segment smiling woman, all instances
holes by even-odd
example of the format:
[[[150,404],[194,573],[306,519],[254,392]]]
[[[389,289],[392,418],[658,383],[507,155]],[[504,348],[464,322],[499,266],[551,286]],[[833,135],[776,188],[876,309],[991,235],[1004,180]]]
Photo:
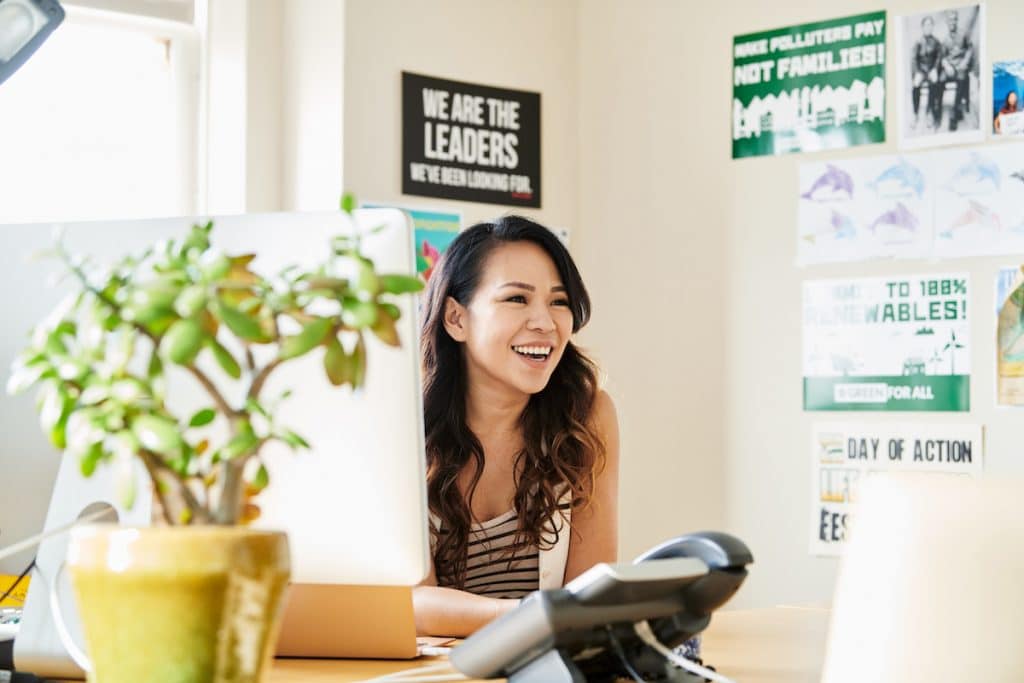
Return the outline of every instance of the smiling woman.
[[[413,592],[418,629],[423,634],[465,636],[518,604],[518,600],[533,590],[560,587],[599,561],[615,561],[617,541],[618,433],[614,405],[599,387],[595,365],[571,340],[590,318],[591,302],[574,262],[557,237],[547,229],[522,217],[511,216],[470,227],[453,241],[432,276],[426,296],[422,334],[426,444],[433,561],[430,576]]]

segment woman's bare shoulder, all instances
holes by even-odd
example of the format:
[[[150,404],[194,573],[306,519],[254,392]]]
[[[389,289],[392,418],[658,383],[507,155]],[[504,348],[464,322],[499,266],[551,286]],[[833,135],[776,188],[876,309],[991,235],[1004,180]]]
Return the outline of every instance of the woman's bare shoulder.
[[[601,389],[596,393],[591,413],[592,419],[595,425],[601,428],[608,427],[617,424],[617,413],[615,404],[609,393],[605,389]]]

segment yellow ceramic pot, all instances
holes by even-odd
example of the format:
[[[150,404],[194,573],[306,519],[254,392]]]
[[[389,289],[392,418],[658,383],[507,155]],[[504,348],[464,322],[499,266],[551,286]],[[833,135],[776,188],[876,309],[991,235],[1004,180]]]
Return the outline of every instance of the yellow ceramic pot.
[[[256,683],[267,666],[277,635],[284,595],[291,571],[286,534],[238,527],[203,526],[193,527],[133,528],[91,524],[73,529],[67,561],[77,601],[92,669],[88,680],[98,683]]]

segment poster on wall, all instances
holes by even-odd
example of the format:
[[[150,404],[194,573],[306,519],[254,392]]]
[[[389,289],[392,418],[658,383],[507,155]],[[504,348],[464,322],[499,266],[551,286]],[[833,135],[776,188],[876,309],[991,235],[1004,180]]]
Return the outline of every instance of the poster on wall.
[[[409,214],[413,223],[417,273],[426,281],[428,281],[437,262],[461,229],[462,213],[437,210],[429,210],[376,203],[361,203],[362,208],[398,208]]]
[[[933,153],[929,166],[935,185],[935,234],[934,257],[945,258],[1001,254],[1024,251],[1024,145],[1014,144],[950,150]]]
[[[887,258],[925,258],[931,255],[933,235],[933,199],[926,167],[918,157],[886,156],[804,163],[800,167],[800,193],[798,201],[798,263],[802,265]]]
[[[856,522],[855,511],[859,488],[865,477],[880,472],[908,472],[979,476],[983,469],[983,429],[978,424],[817,423],[813,427],[810,544],[811,555],[839,556]]]
[[[732,158],[736,158],[838,148],[885,141],[885,71],[886,13],[881,11],[738,36],[733,39],[733,77]]]
[[[1024,95],[1024,60],[993,62],[993,71],[992,96],[993,102],[993,134],[1000,136],[1018,136],[1024,134],[1024,110],[1021,100]]]
[[[996,349],[996,383],[997,405],[1004,406],[1024,406],[1024,267],[1010,267],[999,269],[996,281],[997,342]]]
[[[402,72],[402,190],[403,194],[535,208],[541,207],[541,97],[539,93],[485,86]]]
[[[898,17],[898,60],[899,144],[903,149],[981,141],[984,136],[982,109],[984,101],[980,66],[984,63],[984,4],[969,5]]]
[[[836,280],[805,281],[803,289],[803,380],[804,409],[810,411],[968,411],[970,407],[970,354],[968,308],[968,276],[964,274],[931,274]]]
[[[1018,142],[992,146],[958,148],[873,157],[803,163],[800,167],[797,203],[797,261],[799,265],[892,258],[926,258],[945,259],[1024,252],[1024,145]]]

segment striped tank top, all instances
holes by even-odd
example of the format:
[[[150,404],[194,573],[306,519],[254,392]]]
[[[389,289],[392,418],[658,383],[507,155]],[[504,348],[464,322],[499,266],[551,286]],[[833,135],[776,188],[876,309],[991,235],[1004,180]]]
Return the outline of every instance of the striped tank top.
[[[539,552],[536,546],[517,550],[512,556],[507,551],[514,539],[518,521],[516,510],[512,510],[491,520],[472,524],[467,551],[466,580],[464,590],[487,597],[520,599],[539,588]]]

